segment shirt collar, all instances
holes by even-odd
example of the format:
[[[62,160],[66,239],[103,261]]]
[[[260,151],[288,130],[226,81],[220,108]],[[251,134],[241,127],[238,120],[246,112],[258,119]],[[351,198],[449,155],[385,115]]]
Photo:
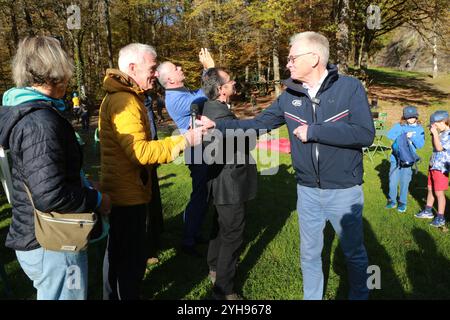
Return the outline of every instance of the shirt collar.
[[[326,68],[325,71],[322,76],[319,80],[315,87],[316,88],[313,88],[309,87],[306,83],[302,83],[302,85],[305,89],[310,90],[316,89],[320,88],[320,87],[324,81],[328,74],[328,70]]]

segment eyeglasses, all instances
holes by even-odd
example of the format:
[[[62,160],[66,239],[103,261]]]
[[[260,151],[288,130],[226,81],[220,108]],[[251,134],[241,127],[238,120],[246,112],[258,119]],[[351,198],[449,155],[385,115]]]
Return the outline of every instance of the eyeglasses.
[[[309,52],[305,53],[292,56],[288,56],[287,59],[288,63],[291,62],[291,63],[295,63],[295,61],[298,57],[309,54],[313,54],[313,52]]]

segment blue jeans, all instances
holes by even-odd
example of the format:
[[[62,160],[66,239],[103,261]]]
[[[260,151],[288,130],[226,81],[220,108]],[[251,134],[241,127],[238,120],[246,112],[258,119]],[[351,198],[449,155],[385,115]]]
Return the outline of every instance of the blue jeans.
[[[349,299],[368,299],[367,275],[368,259],[363,242],[363,230],[362,215],[364,199],[361,185],[345,189],[323,189],[313,188],[297,185],[298,200],[297,205],[300,233],[300,248],[301,266],[303,278],[304,300],[321,300],[323,296],[324,276],[323,276],[321,255],[324,237],[323,232],[327,219],[330,222],[339,238],[341,247],[346,259],[350,285]]]
[[[409,184],[412,178],[412,167],[397,167],[396,162],[390,162],[389,181],[389,200],[397,203],[397,193],[398,185],[400,185],[400,193],[399,202],[407,205],[407,199]]]
[[[37,300],[86,300],[87,296],[88,262],[87,251],[75,252],[76,253],[51,251],[41,248],[28,251],[16,251],[17,258],[23,270],[32,281],[34,286],[37,290]]]

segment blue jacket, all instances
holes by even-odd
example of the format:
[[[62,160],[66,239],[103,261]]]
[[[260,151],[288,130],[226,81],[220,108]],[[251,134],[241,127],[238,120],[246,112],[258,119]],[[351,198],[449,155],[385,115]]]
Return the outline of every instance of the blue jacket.
[[[188,130],[190,126],[190,108],[192,103],[197,103],[200,107],[207,99],[205,95],[201,89],[195,90],[189,90],[183,86],[179,88],[171,89],[166,89],[165,98],[166,108],[170,116],[175,122],[179,130]]]
[[[272,104],[269,108],[253,119],[247,120],[233,120],[217,121],[216,125],[218,129],[224,132],[226,128],[259,129],[274,129],[286,123],[291,143],[291,156],[298,184],[305,186],[326,189],[344,189],[363,183],[363,159],[362,148],[371,145],[374,139],[375,131],[366,93],[360,81],[351,77],[339,75],[336,66],[328,65],[328,74],[316,96],[320,101],[319,106],[313,111],[312,102],[306,90],[300,82],[290,79],[285,82],[287,88]],[[308,124],[308,143],[303,143],[292,133],[294,129],[303,124]],[[317,160],[315,149],[317,147],[320,155]]]
[[[407,124],[403,125],[397,123],[390,129],[387,136],[391,140],[395,141],[398,136],[403,133],[411,132],[415,132],[409,140],[412,142],[412,147],[414,151],[423,147],[425,142],[424,131],[423,127],[420,124],[412,125]],[[395,156],[391,153],[390,162],[396,162]]]

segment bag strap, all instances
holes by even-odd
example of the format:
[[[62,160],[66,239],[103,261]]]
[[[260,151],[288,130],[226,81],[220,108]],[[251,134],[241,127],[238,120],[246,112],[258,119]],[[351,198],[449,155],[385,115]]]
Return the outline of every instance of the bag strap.
[[[33,200],[29,189],[25,183],[23,183],[25,188],[25,190],[29,198],[34,209],[36,210],[36,208],[35,208]]]

